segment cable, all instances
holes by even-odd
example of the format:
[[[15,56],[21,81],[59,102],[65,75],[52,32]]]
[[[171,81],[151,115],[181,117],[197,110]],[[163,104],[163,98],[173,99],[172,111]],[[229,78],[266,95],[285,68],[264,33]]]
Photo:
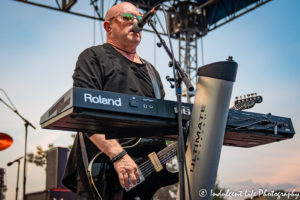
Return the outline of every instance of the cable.
[[[156,69],[156,47],[155,49],[156,43],[156,35],[154,34],[153,33],[154,37],[154,66]],[[154,25],[156,25],[156,21],[154,16]]]
[[[94,9],[94,28],[93,26],[94,29],[93,34],[94,32],[93,39],[93,44],[95,47],[95,19],[96,21],[95,17],[95,13],[96,11]]]
[[[202,60],[202,66],[204,66],[204,58],[203,45],[203,35],[201,38],[201,46]]]
[[[9,101],[15,110],[16,112],[17,109],[16,108],[7,95],[4,90],[0,88],[0,90],[2,90]]]
[[[166,28],[168,37],[171,50],[172,55],[173,69],[173,73],[174,79],[176,78],[175,69],[175,60],[174,53],[171,40],[169,29],[168,22],[165,9],[163,4],[161,4],[163,11],[167,27],[166,25]],[[190,187],[189,181],[190,183],[189,179],[188,172],[187,174],[186,161],[185,156],[183,156],[184,165],[186,169],[185,172],[186,170],[186,176],[188,184],[189,195],[189,199],[191,200],[191,193],[190,189],[189,185]],[[176,94],[177,96],[178,92],[176,89]]]
[[[100,30],[101,38],[102,42],[101,40],[102,44],[104,43],[103,36],[102,28],[100,27],[102,27],[101,22],[101,20],[99,20]],[[100,5],[100,0],[99,2],[99,7]],[[103,12],[103,7],[102,10]],[[102,4],[102,6],[103,6],[103,5]],[[103,16],[103,13],[102,14]]]

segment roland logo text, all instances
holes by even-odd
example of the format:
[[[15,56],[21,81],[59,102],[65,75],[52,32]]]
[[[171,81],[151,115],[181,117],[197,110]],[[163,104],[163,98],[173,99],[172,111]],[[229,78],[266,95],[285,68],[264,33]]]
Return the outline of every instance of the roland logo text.
[[[102,98],[101,95],[97,96],[92,96],[91,94],[85,93],[84,94],[84,101],[87,102],[98,104],[110,105],[117,106],[122,106],[121,102],[121,98],[117,99],[113,100],[115,99],[107,98]]]

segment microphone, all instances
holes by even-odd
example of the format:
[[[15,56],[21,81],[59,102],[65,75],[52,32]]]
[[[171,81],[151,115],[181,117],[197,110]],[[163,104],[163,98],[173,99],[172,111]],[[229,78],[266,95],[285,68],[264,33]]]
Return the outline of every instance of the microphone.
[[[7,166],[11,166],[14,162],[19,162],[21,158],[22,160],[23,157],[23,156],[19,158],[14,161],[7,163]]]
[[[143,26],[145,25],[148,20],[149,19],[153,17],[160,6],[160,4],[156,6],[151,10],[145,14],[143,15],[142,19],[137,22],[134,23],[132,29],[133,27],[133,31],[137,33],[142,31],[143,30]]]

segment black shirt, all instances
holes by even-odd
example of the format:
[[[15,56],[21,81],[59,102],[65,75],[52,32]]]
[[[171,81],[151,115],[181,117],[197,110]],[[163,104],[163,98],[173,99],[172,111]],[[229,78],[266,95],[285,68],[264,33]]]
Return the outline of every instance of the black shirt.
[[[79,56],[73,76],[73,86],[78,87],[101,90],[127,94],[155,98],[154,88],[149,75],[145,64],[134,63],[126,58],[108,43],[101,45],[92,47],[83,51]],[[76,174],[78,172],[86,190],[90,191],[89,185],[81,155],[81,151],[78,134],[77,134],[69,157],[63,178],[63,184],[72,191],[76,193]],[[84,135],[85,142],[89,161],[99,153],[99,149]],[[151,64],[150,65],[156,76],[160,91],[160,96],[164,99],[165,94],[159,74]],[[146,63],[148,61],[141,59],[142,63]]]

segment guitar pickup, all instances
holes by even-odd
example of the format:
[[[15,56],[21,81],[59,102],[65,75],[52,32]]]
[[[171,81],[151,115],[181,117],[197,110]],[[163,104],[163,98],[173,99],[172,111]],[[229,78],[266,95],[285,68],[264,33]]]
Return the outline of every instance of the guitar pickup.
[[[152,163],[154,167],[157,172],[161,171],[163,168],[163,167],[160,162],[156,153],[154,152],[152,152],[152,153],[148,155],[148,156]]]

